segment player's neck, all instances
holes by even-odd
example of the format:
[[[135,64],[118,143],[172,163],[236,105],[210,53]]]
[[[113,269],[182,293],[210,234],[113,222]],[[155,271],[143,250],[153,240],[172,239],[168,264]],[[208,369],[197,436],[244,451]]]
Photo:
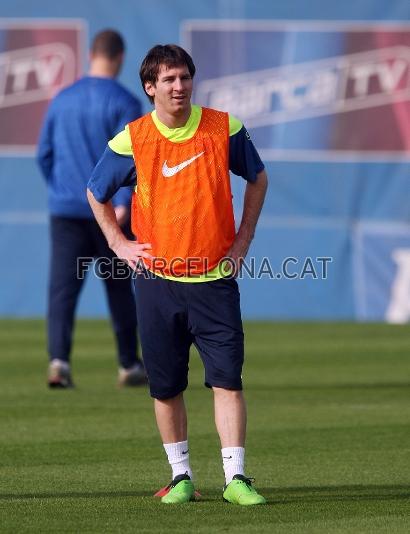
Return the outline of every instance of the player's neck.
[[[180,112],[182,113],[175,114],[171,114],[164,111],[156,109],[156,114],[159,121],[166,126],[171,129],[183,127],[188,121],[191,114],[191,105],[189,108]]]
[[[93,59],[90,63],[90,67],[88,73],[88,75],[92,77],[111,78],[116,78],[119,73],[120,67],[121,65],[116,61],[110,61],[104,57],[100,56]]]

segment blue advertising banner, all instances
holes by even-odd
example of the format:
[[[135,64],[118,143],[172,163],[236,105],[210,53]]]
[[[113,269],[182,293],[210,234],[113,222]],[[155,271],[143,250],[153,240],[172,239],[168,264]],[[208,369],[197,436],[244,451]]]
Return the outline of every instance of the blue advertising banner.
[[[264,162],[269,178],[269,189],[256,234],[240,280],[243,314],[245,319],[302,320],[346,320],[406,322],[410,320],[410,17],[408,0],[333,3],[316,0],[285,3],[262,0],[187,2],[171,3],[163,0],[142,4],[125,0],[122,9],[94,0],[73,0],[68,6],[45,0],[4,3],[0,25],[0,236],[2,259],[0,263],[0,316],[40,316],[45,314],[49,256],[46,188],[34,158],[38,134],[46,107],[55,93],[87,71],[85,62],[90,35],[111,26],[123,33],[127,43],[127,54],[120,81],[141,98],[147,112],[152,110],[137,80],[139,65],[149,48],[157,43],[178,42],[190,50],[197,68],[193,98],[196,103],[228,111],[244,123]],[[101,282],[91,268],[79,306],[79,316],[104,316],[108,313]],[[232,174],[232,191],[237,225],[240,221],[245,181]]]
[[[251,131],[254,141],[269,159],[304,159],[315,160],[352,157],[364,159],[399,156],[410,152],[409,100],[410,96],[410,24],[379,24],[319,22],[219,21],[186,21],[183,28],[183,39],[198,64],[198,77],[196,81],[196,99],[204,105],[228,111],[242,119]],[[389,131],[379,128],[369,132],[370,124],[388,126]]]
[[[243,121],[266,165],[270,179],[270,189],[252,252],[256,262],[280,265],[290,261],[302,269],[295,277],[263,275],[254,283],[246,275],[242,283],[244,305],[254,317],[296,318],[316,318],[409,321],[410,282],[405,282],[405,250],[410,250],[410,191],[409,174],[410,148],[410,24],[367,23],[229,20],[194,20],[183,23],[182,40],[195,59],[198,72],[194,100],[203,105],[229,111]],[[328,271],[324,277],[302,272],[306,261],[316,262],[318,258],[329,258]],[[243,187],[232,177],[238,217]],[[368,234],[379,227],[379,234]]]

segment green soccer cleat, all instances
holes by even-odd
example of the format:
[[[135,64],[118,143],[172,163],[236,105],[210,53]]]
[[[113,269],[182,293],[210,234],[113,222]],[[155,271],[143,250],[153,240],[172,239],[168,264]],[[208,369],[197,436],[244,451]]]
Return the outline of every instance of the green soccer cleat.
[[[167,488],[168,492],[161,498],[161,502],[167,504],[180,504],[195,500],[195,491],[194,486],[190,478],[187,474],[177,475]]]
[[[224,487],[223,498],[224,500],[233,504],[246,505],[244,506],[253,505],[266,504],[266,499],[258,493],[252,486],[252,479],[246,478],[245,476],[237,474],[229,484]]]

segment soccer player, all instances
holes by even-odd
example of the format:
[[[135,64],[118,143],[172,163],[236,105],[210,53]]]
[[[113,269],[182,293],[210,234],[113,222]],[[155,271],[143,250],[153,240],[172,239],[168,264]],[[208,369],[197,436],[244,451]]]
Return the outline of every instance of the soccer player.
[[[213,390],[216,427],[220,437],[225,478],[224,500],[241,505],[264,504],[265,500],[255,489],[244,471],[246,412],[241,379],[244,351],[238,284],[233,276],[226,277],[227,265],[222,261],[227,255],[238,270],[251,243],[267,189],[267,178],[264,167],[242,123],[226,113],[190,104],[195,67],[189,53],[175,45],[157,45],[149,51],[141,66],[140,75],[142,86],[155,108],[153,112],[131,123],[109,143],[88,184],[88,197],[95,215],[113,251],[136,270],[141,259],[146,267],[135,279],[139,327],[145,363],[158,426],[172,472],[172,481],[161,500],[165,503],[183,503],[196,498],[190,465],[186,414],[183,393],[187,386],[189,350],[192,343],[197,347],[205,368],[205,385]],[[120,186],[134,184],[136,170],[136,185],[132,209],[132,228],[139,241],[128,241],[118,226],[110,199]],[[229,169],[247,180],[242,219],[239,229],[235,232]]]
[[[119,365],[118,381],[120,385],[137,385],[146,382],[145,369],[137,353],[137,325],[135,301],[130,277],[114,279],[111,261],[114,256],[93,216],[86,195],[86,185],[93,169],[104,151],[108,140],[124,128],[125,124],[141,116],[141,106],[139,101],[115,80],[122,66],[124,54],[124,42],[120,34],[112,30],[105,30],[95,35],[90,52],[90,69],[88,74],[58,94],[50,104],[41,132],[38,150],[38,162],[47,184],[50,214],[51,242],[51,259],[48,298],[48,349],[49,353],[48,386],[55,388],[67,388],[73,385],[70,366],[70,358],[75,310],[84,279],[79,273],[77,259],[82,258],[100,258],[100,271],[103,276],[117,344]],[[113,198],[116,220],[125,232],[129,219],[131,188],[121,188]]]

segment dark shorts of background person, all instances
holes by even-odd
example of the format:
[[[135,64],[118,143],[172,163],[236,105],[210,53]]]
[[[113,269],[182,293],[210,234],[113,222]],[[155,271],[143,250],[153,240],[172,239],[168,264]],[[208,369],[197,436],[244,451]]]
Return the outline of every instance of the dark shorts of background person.
[[[163,400],[175,397],[187,388],[188,380],[189,350],[193,343],[197,348],[205,368],[205,386],[210,387],[220,387],[225,389],[242,390],[241,376],[244,357],[244,339],[240,308],[240,297],[237,281],[231,277],[207,282],[191,283],[168,280],[145,271],[135,277],[135,285],[139,333],[144,361],[148,376],[151,396]]]

